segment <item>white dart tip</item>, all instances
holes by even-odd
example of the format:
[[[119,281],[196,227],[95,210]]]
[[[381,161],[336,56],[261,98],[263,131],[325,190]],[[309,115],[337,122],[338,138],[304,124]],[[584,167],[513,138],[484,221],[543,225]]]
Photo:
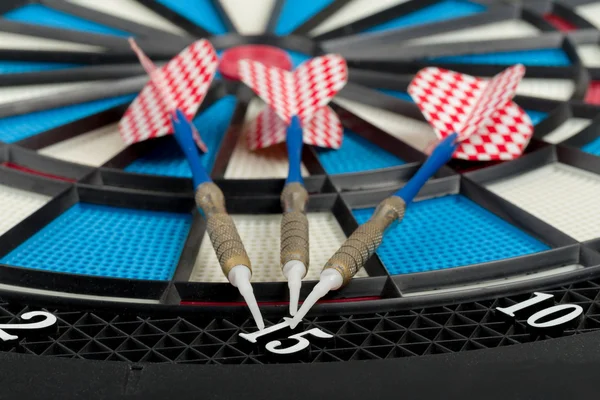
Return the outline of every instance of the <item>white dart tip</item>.
[[[327,269],[321,273],[320,280],[306,299],[290,323],[290,327],[293,329],[301,322],[304,317],[316,302],[327,294],[329,291],[339,289],[343,283],[343,278],[340,273],[333,269]]]
[[[250,283],[251,273],[250,269],[246,266],[242,265],[238,265],[231,269],[228,275],[228,279],[233,286],[237,287],[240,293],[243,297],[249,308],[259,330],[263,330],[265,326],[264,322]]]
[[[283,272],[284,276],[288,279],[288,285],[290,293],[289,311],[291,316],[295,315],[298,309],[300,291],[302,283],[302,279],[306,274],[307,270],[305,265],[301,262],[297,260],[293,260],[286,263],[283,268]]]

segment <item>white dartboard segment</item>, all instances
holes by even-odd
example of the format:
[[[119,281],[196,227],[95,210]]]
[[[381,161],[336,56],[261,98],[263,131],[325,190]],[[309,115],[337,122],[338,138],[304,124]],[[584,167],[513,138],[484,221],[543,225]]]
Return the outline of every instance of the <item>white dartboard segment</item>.
[[[229,161],[225,174],[225,179],[251,179],[286,178],[288,173],[288,161],[287,152],[284,144],[273,146],[255,151],[249,150],[244,132],[242,129],[242,134],[239,138],[233,153]],[[265,103],[258,98],[254,98],[250,103],[245,118],[245,125],[254,120],[259,113],[264,109]],[[309,176],[309,173],[303,163],[301,167],[302,176]]]
[[[273,8],[276,4],[276,0],[246,0],[242,1],[236,0],[221,0],[221,4],[223,8],[228,15],[238,32],[243,35],[258,35],[264,33]]]
[[[186,31],[174,24],[167,19],[144,6],[135,0],[65,0],[74,4],[92,9],[96,11],[111,15],[120,18],[132,21],[136,23],[169,32],[175,34],[185,36]]]
[[[117,124],[111,124],[106,126],[84,133],[69,139],[52,145],[39,150],[39,153],[51,157],[71,162],[97,167],[101,166],[126,148],[127,146],[123,141],[119,134]]]
[[[34,85],[14,86],[4,87],[0,88],[0,105],[14,102],[27,100],[47,96],[55,95],[73,90],[91,89],[100,88],[107,83],[100,81],[88,81],[86,82],[68,83],[48,84]]]
[[[544,141],[555,144],[560,143],[566,140],[580,132],[591,124],[591,120],[582,118],[571,118],[562,123],[561,125],[545,136],[543,138]]]
[[[430,35],[426,37],[412,39],[402,42],[402,45],[431,44],[435,44],[457,42],[464,42],[492,40],[530,37],[535,36],[540,34],[540,30],[525,21],[519,20],[509,20],[453,31],[438,34]]]
[[[252,282],[268,282],[287,281],[281,272],[280,261],[280,234],[281,214],[255,215],[247,215],[239,214],[232,217],[252,263],[253,273]],[[322,268],[328,260],[343,243],[346,237],[334,215],[328,212],[316,213],[307,213],[309,225],[310,265],[306,280],[318,280]],[[211,243],[206,233],[205,234],[189,281],[204,282],[227,282],[216,257]],[[359,271],[356,277],[363,277],[368,276],[364,269]]]
[[[555,227],[578,241],[586,241],[600,237],[600,176],[559,162],[555,162],[525,173],[494,182],[485,185],[488,189],[549,224]]]
[[[19,34],[4,32],[0,32],[0,49],[30,50],[37,51],[60,51],[83,52],[102,52],[106,50],[103,47],[50,39],[34,36],[23,35]]]
[[[309,34],[311,36],[315,36],[341,27],[397,5],[409,1],[407,0],[349,0],[347,4],[312,30]]]
[[[50,201],[51,197],[44,195],[15,188],[3,185],[0,185],[0,235],[4,234]]]
[[[415,148],[422,151],[434,140],[437,140],[435,133],[428,123],[420,121],[392,112],[363,104],[358,102],[340,98],[336,98],[332,101],[380,129]]]
[[[572,96],[575,89],[575,85],[573,81],[568,79],[555,79],[533,78],[524,78],[519,85],[517,89],[517,95],[520,95],[532,97],[537,97],[555,100],[569,100]]]
[[[579,6],[574,8],[575,12],[581,16],[597,28],[600,28],[600,2],[591,2],[587,4]]]

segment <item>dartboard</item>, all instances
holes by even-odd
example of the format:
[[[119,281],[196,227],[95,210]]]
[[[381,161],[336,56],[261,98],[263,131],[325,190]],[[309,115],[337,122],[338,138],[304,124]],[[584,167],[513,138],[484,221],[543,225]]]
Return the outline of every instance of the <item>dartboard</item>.
[[[508,399],[593,398],[600,351],[600,2],[587,0],[466,1],[449,0],[3,0],[0,5],[0,368],[3,378],[2,398],[308,398],[497,398]],[[191,169],[172,134],[129,145],[119,136],[118,122],[149,79],[128,42],[132,36],[157,65],[163,65],[194,41],[207,38],[221,58],[228,50],[263,44],[286,52],[294,67],[319,54],[339,54],[347,61],[348,82],[330,104],[343,125],[343,141],[339,150],[304,146],[301,171],[309,196],[310,268],[302,286],[301,302],[316,284],[323,265],[357,227],[369,219],[378,203],[405,185],[427,158],[426,148],[437,137],[406,89],[418,71],[430,65],[487,79],[517,63],[527,67],[514,99],[534,123],[534,134],[523,155],[511,161],[451,161],[426,183],[400,224],[387,232],[380,247],[348,285],[323,297],[296,331],[279,330],[288,309],[288,287],[280,265],[281,192],[288,169],[285,145],[250,151],[245,128],[266,107],[243,83],[217,73],[193,121],[208,149],[200,160],[224,194],[229,211],[253,264],[252,286],[268,329],[259,332],[238,290],[224,276],[208,236],[205,218],[195,205]]]

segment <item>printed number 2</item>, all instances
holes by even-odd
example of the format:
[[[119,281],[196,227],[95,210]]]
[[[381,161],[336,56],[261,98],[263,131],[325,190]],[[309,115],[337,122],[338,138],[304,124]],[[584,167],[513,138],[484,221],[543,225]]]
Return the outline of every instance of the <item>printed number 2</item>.
[[[15,340],[18,339],[18,336],[9,334],[4,330],[11,330],[15,329],[24,330],[32,330],[45,328],[49,327],[53,325],[57,322],[56,316],[47,312],[41,311],[33,311],[22,314],[20,318],[24,320],[29,320],[35,317],[40,316],[46,317],[45,319],[37,322],[26,324],[0,324],[0,339],[3,341]]]
[[[567,323],[578,317],[583,313],[583,309],[581,306],[572,304],[565,304],[561,305],[557,305],[544,309],[533,314],[527,319],[527,324],[532,327],[545,329],[550,328],[554,328]],[[496,310],[510,317],[515,317],[515,313],[554,297],[553,295],[539,292],[535,292],[532,298],[505,308],[501,307],[496,308]],[[573,309],[570,313],[546,322],[540,323],[539,320],[560,311],[566,310],[568,309]]]

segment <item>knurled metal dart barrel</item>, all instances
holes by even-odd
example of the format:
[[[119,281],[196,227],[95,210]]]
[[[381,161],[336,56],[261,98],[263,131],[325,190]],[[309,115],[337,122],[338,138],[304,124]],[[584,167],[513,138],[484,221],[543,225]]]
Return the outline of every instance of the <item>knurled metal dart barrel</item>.
[[[290,324],[293,329],[308,312],[316,302],[330,291],[338,289],[348,284],[351,280],[378,248],[382,242],[385,231],[395,222],[400,222],[404,217],[406,206],[405,202],[401,197],[392,196],[383,200],[377,207],[371,218],[365,223],[357,228],[329,260],[324,267],[319,282],[303,303]]]
[[[207,231],[210,239],[223,272],[233,286],[237,287],[244,298],[259,329],[264,329],[264,323],[250,283],[251,271],[251,263],[233,220],[226,210],[224,195],[217,185],[212,182],[206,182],[198,186],[195,195],[196,204],[203,211],[207,224]]]
[[[298,307],[299,296],[301,285],[301,281],[305,276],[308,270],[309,264],[309,236],[308,221],[305,210],[308,199],[308,193],[302,184],[297,182],[293,182],[285,185],[281,195],[281,202],[283,211],[283,215],[281,225],[281,242],[280,246],[281,262],[281,266],[283,274],[288,280],[288,284],[290,292],[290,302],[289,309],[291,315],[295,315]]]
[[[400,222],[403,218],[405,213],[406,205],[404,200],[397,196],[392,196],[383,200],[377,207],[374,213],[368,221],[357,228],[325,265],[323,271],[330,269],[337,271],[343,278],[341,287],[347,285],[351,280],[378,248],[382,242],[384,233],[390,225],[395,222]]]
[[[290,325],[293,329],[308,312],[313,305],[330,291],[338,289],[348,284],[351,280],[378,248],[382,242],[385,231],[395,222],[400,222],[403,218],[407,207],[430,177],[451,158],[457,146],[457,134],[452,134],[439,143],[428,158],[406,185],[399,190],[393,195],[383,200],[377,207],[374,213],[368,221],[356,229],[324,266],[319,282],[306,299],[298,312],[294,317]]]

